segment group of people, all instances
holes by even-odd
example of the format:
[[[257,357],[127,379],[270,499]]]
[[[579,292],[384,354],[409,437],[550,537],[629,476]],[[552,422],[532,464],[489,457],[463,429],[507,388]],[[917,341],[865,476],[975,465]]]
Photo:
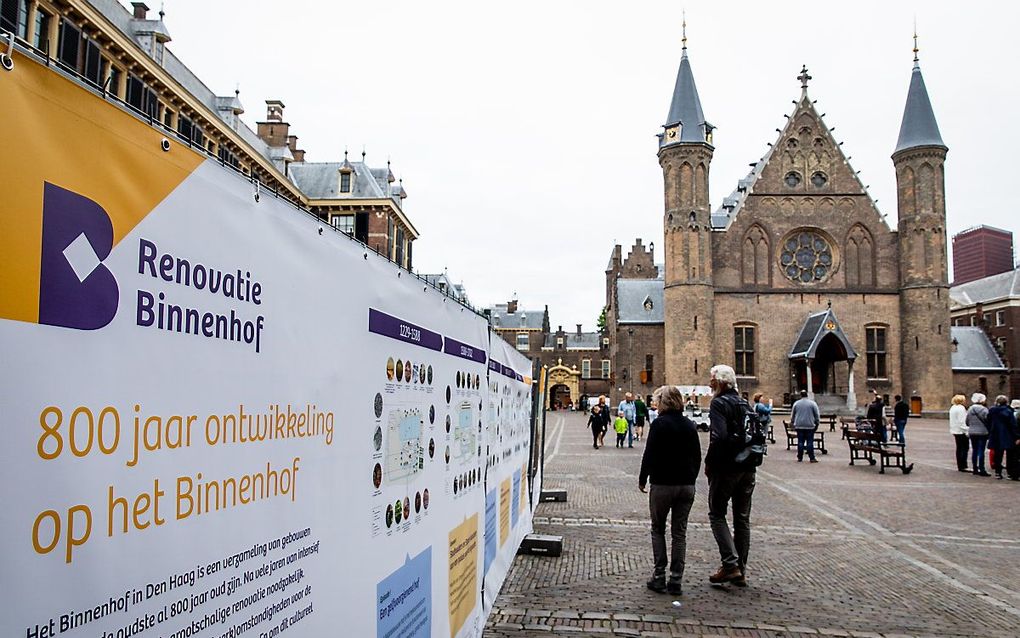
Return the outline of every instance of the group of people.
[[[593,440],[593,448],[598,449],[604,445],[604,438],[609,428],[611,421],[616,435],[616,448],[623,448],[625,441],[628,448],[632,448],[635,440],[640,441],[644,436],[645,423],[653,421],[658,415],[654,407],[650,407],[639,397],[635,398],[632,393],[627,392],[615,412],[615,417],[611,414],[611,410],[607,404],[605,396],[600,396],[596,405],[592,406],[587,425],[592,430]]]
[[[642,492],[648,492],[654,568],[646,587],[656,592],[681,595],[686,556],[686,534],[689,515],[695,499],[695,484],[702,462],[700,441],[695,423],[684,415],[684,397],[675,386],[661,386],[652,396],[652,406],[658,408],[658,416],[650,429],[640,468],[638,486]],[[704,471],[709,483],[708,518],[720,554],[721,566],[708,580],[714,584],[728,583],[742,587],[747,586],[747,567],[750,543],[750,512],[756,477],[756,463],[742,456],[747,444],[747,414],[753,410],[738,393],[735,372],[731,366],[720,365],[711,368],[709,385],[713,393],[709,415],[710,425],[709,446],[704,458]],[[667,553],[665,532],[667,519],[671,525],[671,550]],[[729,526],[727,516],[732,503],[733,529]]]
[[[981,393],[974,393],[971,398],[971,405],[966,407],[966,396],[954,395],[949,413],[949,431],[955,438],[957,467],[960,472],[967,472],[968,449],[970,453],[971,470],[974,475],[987,477],[992,475],[986,471],[985,450],[990,450],[990,464],[997,479],[1004,479],[1003,471],[1011,480],[1020,481],[1020,428],[1017,421],[1020,416],[1020,399],[1014,399],[1011,403],[1005,395],[998,395],[992,408],[987,407],[987,396]]]

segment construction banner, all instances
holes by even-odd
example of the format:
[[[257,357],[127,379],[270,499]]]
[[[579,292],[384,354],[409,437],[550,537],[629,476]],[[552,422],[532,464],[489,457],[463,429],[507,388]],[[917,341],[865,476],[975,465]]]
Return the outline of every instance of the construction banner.
[[[481,590],[498,591],[503,579],[486,578],[487,471],[493,428],[508,428],[495,470],[510,482],[506,502],[510,528],[500,544],[501,557],[512,556],[531,519],[522,507],[521,424],[531,397],[525,365],[502,351],[498,375],[493,370],[487,321],[298,208],[258,190],[252,182],[57,71],[16,53],[14,70],[0,73],[0,135],[11,150],[0,171],[5,252],[0,255],[0,403],[5,435],[0,451],[2,636],[274,636],[288,630],[303,636],[480,636],[485,619]]]

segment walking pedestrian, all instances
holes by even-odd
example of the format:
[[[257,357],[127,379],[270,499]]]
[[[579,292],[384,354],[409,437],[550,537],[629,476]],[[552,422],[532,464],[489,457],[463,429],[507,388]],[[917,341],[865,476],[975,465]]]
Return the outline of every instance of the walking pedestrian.
[[[616,445],[617,448],[623,448],[625,439],[630,427],[628,422],[624,414],[623,410],[619,410],[616,418],[614,422],[614,430],[617,436]]]
[[[967,412],[966,423],[972,451],[971,456],[971,465],[973,474],[986,477],[991,475],[985,470],[985,451],[989,432],[987,428],[988,410],[985,405],[987,398],[983,393],[974,393],[971,398],[971,405]]]
[[[995,405],[988,410],[988,419],[987,423],[989,431],[988,446],[992,453],[992,467],[998,480],[1003,479],[1003,463],[1007,452],[1013,450],[1015,446],[1020,445],[1020,431],[1018,431],[1016,415],[1008,405],[1008,398],[1002,394],[996,397]]]
[[[608,430],[609,424],[611,417],[610,410],[604,395],[599,395],[597,405],[600,409],[600,416],[602,423],[602,431],[599,437],[598,445],[603,448],[604,444],[604,437]]]
[[[967,455],[969,450],[969,446],[967,420],[967,409],[963,406],[966,402],[966,396],[957,394],[952,399],[952,405],[949,411],[949,429],[955,440],[956,463],[959,472],[967,472]]]
[[[797,456],[797,461],[802,462],[806,450],[810,463],[817,463],[814,450],[814,437],[820,422],[820,414],[817,402],[807,397],[807,390],[801,390],[801,398],[794,403],[791,410],[792,424],[797,434],[798,439]]]
[[[623,400],[618,407],[618,411],[623,413],[628,424],[627,435],[628,448],[633,448],[633,430],[636,417],[636,406],[634,402],[634,395],[630,392],[626,392]]]
[[[747,586],[746,571],[750,541],[750,514],[757,469],[737,463],[735,457],[744,447],[744,422],[748,405],[738,394],[735,373],[732,367],[723,364],[711,367],[709,385],[714,395],[710,405],[710,441],[705,460],[705,472],[709,485],[709,518],[714,537],[719,549],[722,566],[709,579],[713,584],[730,583],[739,586]],[[733,511],[733,528],[732,533],[726,517],[731,500]]]
[[[593,449],[599,449],[599,444],[600,438],[603,434],[603,428],[604,426],[602,417],[600,413],[600,407],[597,405],[592,407],[591,413],[588,420],[588,427],[591,429],[593,437]]]
[[[681,595],[686,551],[686,533],[689,514],[695,498],[695,483],[700,470],[701,458],[700,441],[695,424],[683,414],[683,395],[673,386],[662,386],[653,394],[652,405],[661,408],[661,414],[650,424],[649,433],[641,463],[638,486],[641,492],[645,492],[648,484],[653,562],[652,578],[647,582],[647,588],[659,593],[667,592],[672,595]],[[667,516],[670,521],[671,551],[667,557],[665,534]],[[668,582],[666,578],[667,564],[669,568]]]
[[[899,395],[894,395],[895,402],[893,410],[893,416],[894,424],[897,430],[897,435],[899,443],[905,446],[905,429],[909,416],[910,408],[907,402]]]
[[[634,403],[635,407],[635,439],[639,441],[643,439],[644,435],[645,422],[648,417],[648,409],[645,403],[639,394],[635,399]]]

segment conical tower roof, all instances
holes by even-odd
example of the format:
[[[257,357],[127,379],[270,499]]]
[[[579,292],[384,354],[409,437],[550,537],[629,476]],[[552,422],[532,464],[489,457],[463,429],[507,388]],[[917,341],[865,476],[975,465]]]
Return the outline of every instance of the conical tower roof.
[[[686,36],[684,32],[682,55],[670,106],[664,128],[681,125],[681,130],[678,138],[667,143],[704,143],[708,142],[712,126],[706,121],[701,104],[687,52]]]
[[[925,146],[945,146],[941,137],[917,58],[917,49],[915,44],[915,58],[897,144],[894,153],[907,149]]]

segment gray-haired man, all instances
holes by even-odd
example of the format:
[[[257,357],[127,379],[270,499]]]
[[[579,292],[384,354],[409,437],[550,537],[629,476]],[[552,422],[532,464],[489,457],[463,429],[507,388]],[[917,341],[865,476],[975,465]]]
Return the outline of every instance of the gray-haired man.
[[[705,460],[705,472],[709,482],[709,521],[720,552],[722,567],[708,579],[714,584],[728,583],[739,586],[747,586],[746,569],[750,539],[750,513],[756,476],[755,468],[742,466],[736,462],[735,457],[745,445],[743,424],[748,405],[738,394],[734,369],[726,365],[717,365],[711,369],[709,384],[714,394],[710,407],[710,441]],[[727,519],[728,504],[732,500],[734,522],[732,534]]]

